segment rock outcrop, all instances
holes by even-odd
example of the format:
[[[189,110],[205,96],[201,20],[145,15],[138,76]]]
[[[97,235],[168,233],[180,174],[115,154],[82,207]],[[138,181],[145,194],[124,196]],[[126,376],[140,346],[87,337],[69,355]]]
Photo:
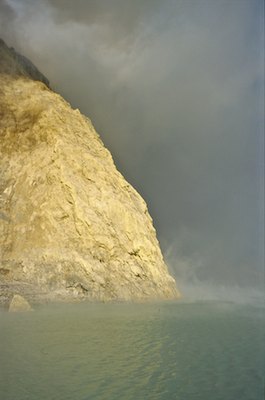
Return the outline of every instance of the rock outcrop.
[[[22,296],[15,294],[12,299],[9,306],[9,312],[23,312],[32,311],[32,308],[26,299],[25,300]]]
[[[104,146],[89,120],[77,110],[73,110],[63,98],[49,89],[47,79],[26,59],[9,49],[2,40],[0,46],[0,289],[0,302],[7,304],[16,292],[34,303],[49,300],[65,300],[84,299],[106,301],[116,299],[122,300],[171,299],[179,296],[174,279],[170,276],[162,257],[155,230],[145,202],[116,169],[110,153]]]

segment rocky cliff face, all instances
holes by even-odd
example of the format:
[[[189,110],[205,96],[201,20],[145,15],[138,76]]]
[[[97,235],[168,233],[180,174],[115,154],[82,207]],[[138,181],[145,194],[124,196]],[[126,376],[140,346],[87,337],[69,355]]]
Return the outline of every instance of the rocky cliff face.
[[[89,119],[72,109],[64,99],[49,89],[47,79],[26,59],[10,49],[1,40],[0,45],[0,285],[0,302],[8,303],[15,293],[22,295],[31,302],[51,300],[71,300],[75,299],[106,300],[118,299],[123,300],[162,299],[175,298],[179,296],[174,279],[170,276],[164,263],[154,229],[144,200],[125,180],[115,167],[110,153],[104,146]]]

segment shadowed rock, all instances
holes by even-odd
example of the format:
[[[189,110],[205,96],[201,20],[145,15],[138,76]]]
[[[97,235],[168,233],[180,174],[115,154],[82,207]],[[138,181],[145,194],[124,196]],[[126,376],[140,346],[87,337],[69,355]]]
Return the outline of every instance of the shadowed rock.
[[[40,72],[30,60],[16,52],[12,47],[10,48],[6,45],[4,41],[0,37],[0,73],[3,73],[15,76],[26,76],[34,80],[41,81],[49,87],[49,82],[47,78]]]

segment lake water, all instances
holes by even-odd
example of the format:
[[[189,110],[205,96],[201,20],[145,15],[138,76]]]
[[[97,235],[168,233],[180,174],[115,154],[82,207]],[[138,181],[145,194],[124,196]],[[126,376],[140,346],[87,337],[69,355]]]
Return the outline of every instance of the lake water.
[[[7,400],[143,400],[170,399],[191,400],[262,400],[264,396],[264,306],[236,304],[221,302],[172,303],[139,305],[121,304],[78,304],[69,306],[59,305],[41,307],[34,312],[21,314],[0,313],[0,400]]]

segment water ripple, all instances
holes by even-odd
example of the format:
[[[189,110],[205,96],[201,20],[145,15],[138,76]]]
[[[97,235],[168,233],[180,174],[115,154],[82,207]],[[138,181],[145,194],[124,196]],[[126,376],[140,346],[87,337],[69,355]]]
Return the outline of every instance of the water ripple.
[[[262,400],[264,368],[263,360],[264,352],[264,314],[257,309],[244,306],[233,307],[220,304],[189,304],[173,303],[161,305],[80,305],[42,308],[36,312],[25,315],[0,314],[1,329],[0,334],[0,351],[1,363],[0,388],[1,400],[137,400],[206,399],[217,400]]]

